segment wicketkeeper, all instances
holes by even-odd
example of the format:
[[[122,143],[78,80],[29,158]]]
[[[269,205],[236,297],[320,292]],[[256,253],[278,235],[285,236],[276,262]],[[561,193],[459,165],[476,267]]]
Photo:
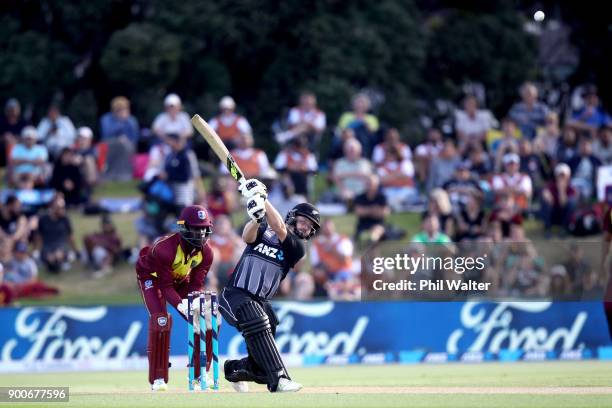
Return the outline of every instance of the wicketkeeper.
[[[305,254],[303,241],[311,239],[320,229],[320,218],[318,210],[310,203],[302,203],[290,210],[284,219],[267,200],[266,186],[255,178],[240,183],[239,191],[247,200],[247,210],[250,220],[243,229],[242,237],[247,246],[219,300],[219,309],[225,320],[240,331],[247,345],[248,357],[240,360],[227,360],[224,365],[225,377],[240,392],[248,391],[247,380],[267,385],[269,392],[294,392],[301,389],[302,385],[291,380],[280,354],[274,339],[276,327],[279,323],[269,301],[277,292],[280,284],[290,270]]]
[[[153,391],[163,391],[167,389],[170,347],[170,336],[172,324],[171,315],[167,312],[166,303],[170,303],[187,320],[187,296],[191,291],[204,291],[204,281],[213,260],[213,253],[207,241],[212,233],[213,224],[207,210],[203,206],[194,205],[183,208],[177,223],[179,232],[160,237],[150,246],[144,247],[140,252],[136,267],[138,283],[144,302],[150,317],[149,321],[147,354],[149,363],[149,382]],[[212,343],[211,331],[206,334],[207,348],[207,363],[211,363]],[[199,330],[195,336],[194,355],[199,357]],[[199,359],[195,358],[190,364],[195,364],[195,372],[200,374]]]

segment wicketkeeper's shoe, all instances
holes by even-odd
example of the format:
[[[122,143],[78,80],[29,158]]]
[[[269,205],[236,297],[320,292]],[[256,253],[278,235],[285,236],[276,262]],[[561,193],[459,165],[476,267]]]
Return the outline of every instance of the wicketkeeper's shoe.
[[[204,385],[200,380],[200,378],[195,379],[197,380],[200,387],[201,390],[204,389],[212,388],[213,386],[213,382],[208,372],[205,372],[205,377],[206,383],[204,387]]]
[[[151,386],[151,390],[154,391],[167,391],[168,387],[166,383],[163,378],[158,379],[154,380],[154,382]]]
[[[249,386],[248,382],[244,381],[240,381],[236,382],[232,382],[230,383],[235,391],[241,393],[245,393],[249,391]]]
[[[280,377],[276,390],[276,392],[296,392],[303,388],[304,387],[300,384],[296,382],[283,377],[281,379]]]

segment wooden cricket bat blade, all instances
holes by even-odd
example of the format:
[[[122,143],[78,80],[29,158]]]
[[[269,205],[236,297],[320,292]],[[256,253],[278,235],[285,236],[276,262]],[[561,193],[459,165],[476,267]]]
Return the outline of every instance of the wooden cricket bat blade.
[[[239,181],[244,178],[243,172],[241,170],[225,145],[214,129],[203,119],[196,113],[191,120],[192,124],[205,140],[217,156],[226,166],[231,176],[237,181]]]

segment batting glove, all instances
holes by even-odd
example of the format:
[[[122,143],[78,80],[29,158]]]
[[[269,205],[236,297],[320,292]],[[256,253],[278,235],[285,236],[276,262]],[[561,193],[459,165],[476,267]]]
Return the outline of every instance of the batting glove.
[[[251,220],[253,220],[257,222],[261,222],[264,217],[266,213],[265,206],[265,198],[260,195],[256,195],[252,197],[247,201],[247,212]]]
[[[265,200],[267,197],[267,190],[266,186],[262,182],[258,180],[253,178],[254,179],[242,179],[242,180],[238,188],[239,192],[247,199],[249,199],[257,195],[262,196]]]

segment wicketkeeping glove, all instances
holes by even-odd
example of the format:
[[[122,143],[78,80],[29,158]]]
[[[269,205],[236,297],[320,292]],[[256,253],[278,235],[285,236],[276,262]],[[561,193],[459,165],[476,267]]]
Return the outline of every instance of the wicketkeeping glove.
[[[186,318],[188,318],[188,299],[182,299],[181,304],[180,302],[177,306],[177,310]]]

